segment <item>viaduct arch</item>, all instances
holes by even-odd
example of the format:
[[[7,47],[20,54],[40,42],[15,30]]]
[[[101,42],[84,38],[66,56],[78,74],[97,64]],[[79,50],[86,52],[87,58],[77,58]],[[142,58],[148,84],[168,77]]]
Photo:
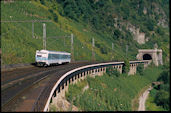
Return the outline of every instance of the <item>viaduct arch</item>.
[[[161,65],[163,65],[162,54],[162,50],[160,49],[139,49],[138,52],[137,56],[135,57],[139,60],[152,60],[153,62],[156,66]]]

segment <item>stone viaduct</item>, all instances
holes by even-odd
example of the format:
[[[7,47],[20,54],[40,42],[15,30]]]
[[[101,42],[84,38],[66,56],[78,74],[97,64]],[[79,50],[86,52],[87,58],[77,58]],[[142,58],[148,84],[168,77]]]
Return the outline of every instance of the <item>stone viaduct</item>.
[[[65,97],[65,93],[69,90],[68,89],[69,84],[75,84],[79,81],[86,79],[87,76],[93,77],[98,76],[102,76],[104,72],[105,73],[107,68],[110,67],[112,67],[116,69],[121,73],[122,73],[122,67],[124,66],[124,62],[111,62],[107,63],[102,63],[90,65],[80,67],[70,71],[66,73],[56,82],[47,98],[48,98],[45,104],[44,105],[42,104],[40,105],[38,104],[42,102],[37,101],[34,107],[34,111],[49,111],[49,106],[53,104],[56,104],[58,99],[60,98],[64,98]],[[134,75],[136,73],[136,69],[139,63],[140,64],[144,64],[144,68],[148,66],[149,65],[151,60],[144,60],[142,61],[130,61],[130,70],[128,74],[130,75]],[[43,110],[38,107],[39,106],[44,106],[43,109]],[[37,99],[41,101],[41,98]]]
[[[155,48],[157,49],[139,49],[138,52],[137,56],[136,56],[138,60],[152,60],[152,61],[156,66],[161,65],[163,65],[162,54],[162,50],[160,49]]]
[[[47,95],[46,96],[46,100],[44,97],[39,96],[39,97],[35,104],[34,103],[33,111],[49,111],[49,109],[50,105],[55,104],[56,104],[58,99],[60,98],[64,98],[65,97],[65,93],[69,90],[68,89],[69,84],[75,84],[80,81],[86,79],[87,76],[93,77],[98,76],[102,76],[105,72],[106,74],[106,70],[108,67],[112,67],[116,69],[117,69],[121,74],[123,70],[122,69],[124,65],[124,62],[109,62],[107,63],[100,63],[89,65],[83,66],[72,70],[66,73],[53,84],[53,86],[48,88],[51,91],[47,93],[49,94]],[[144,64],[144,68],[145,68],[152,62],[157,66],[161,64],[161,65],[163,64],[162,57],[162,50],[160,49],[154,48],[156,49],[142,49],[138,50],[138,52],[137,57],[138,61],[129,61],[130,65],[130,69],[128,75],[133,75],[136,73],[137,67],[140,64]],[[40,100],[45,100],[44,99],[47,101],[42,101]]]

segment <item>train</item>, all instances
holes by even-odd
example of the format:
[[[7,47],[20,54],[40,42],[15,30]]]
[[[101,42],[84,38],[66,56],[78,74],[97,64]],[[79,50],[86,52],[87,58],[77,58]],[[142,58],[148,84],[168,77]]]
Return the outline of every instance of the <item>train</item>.
[[[71,53],[59,51],[43,50],[36,50],[35,61],[36,66],[43,66],[45,67],[58,64],[70,63],[71,61]]]

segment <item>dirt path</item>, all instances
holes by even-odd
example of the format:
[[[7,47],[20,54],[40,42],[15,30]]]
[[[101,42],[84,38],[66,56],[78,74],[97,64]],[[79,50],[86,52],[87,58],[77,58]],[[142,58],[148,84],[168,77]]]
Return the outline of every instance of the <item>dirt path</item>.
[[[145,111],[145,102],[147,98],[150,91],[153,87],[150,86],[140,97],[139,100],[139,106],[138,111]]]

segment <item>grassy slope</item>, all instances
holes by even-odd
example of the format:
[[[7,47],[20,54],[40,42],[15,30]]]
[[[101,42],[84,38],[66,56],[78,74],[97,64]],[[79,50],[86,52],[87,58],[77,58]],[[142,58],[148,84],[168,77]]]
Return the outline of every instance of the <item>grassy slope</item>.
[[[61,17],[56,9],[54,11],[58,17],[58,21],[57,23],[53,21],[49,23],[46,23],[47,37],[47,48],[49,50],[65,51],[70,52],[70,38],[66,38],[64,43],[64,39],[61,38],[57,39],[52,39],[48,38],[52,36],[59,36],[70,35],[72,32],[74,35],[74,56],[76,60],[91,60],[92,54],[91,49],[92,51],[92,38],[94,37],[95,41],[95,45],[98,44],[102,47],[106,49],[107,54],[102,54],[100,48],[95,47],[95,54],[96,60],[111,60],[112,54],[112,42],[114,42],[114,57],[115,60],[122,60],[125,56],[125,44],[128,43],[127,40],[119,40],[116,42],[105,32],[100,34],[93,32],[93,29],[88,24],[80,22],[76,22],[66,17]],[[39,39],[32,39],[32,23],[2,23],[1,26],[2,37],[1,39],[2,45],[1,43],[2,53],[2,65],[7,64],[24,63],[35,62],[34,57],[36,49],[42,49],[43,47],[42,37],[43,35],[42,23],[35,23],[34,26],[35,26],[34,31],[35,35]],[[32,1],[15,1],[14,3],[8,4],[4,4],[4,2],[1,2],[1,8],[3,9],[1,15],[1,20],[49,20],[49,18],[53,18],[49,11],[48,12],[48,7],[42,5],[38,2]],[[134,41],[130,42],[129,43],[128,56],[131,60],[135,59],[137,52],[138,48],[150,48],[146,45],[152,45],[151,43],[140,46]],[[167,43],[161,43],[164,53],[168,53]],[[163,38],[158,35],[157,34],[156,37]],[[168,28],[164,31],[168,32]],[[163,57],[167,56],[165,54]],[[166,37],[170,34],[167,34]]]
[[[41,49],[43,48],[43,44],[42,39],[43,33],[42,22],[39,23],[35,23],[34,26],[34,30],[35,36],[39,38],[38,39],[32,38],[32,23],[3,23],[1,24],[2,32],[2,38],[1,42],[2,42],[1,46],[2,50],[2,65],[6,64],[25,63],[34,62],[34,58],[35,52],[37,49]],[[74,35],[74,56],[76,60],[91,60],[92,38],[93,36],[95,39],[95,43],[97,42],[102,44],[102,46],[104,46],[110,50],[110,46],[112,46],[107,43],[111,40],[107,40],[97,34],[94,33],[89,30],[89,26],[79,23],[77,23],[69,19],[60,16],[57,11],[55,12],[58,16],[58,24],[53,21],[49,23],[46,23],[47,37],[47,48],[49,50],[66,51],[70,52],[70,38],[65,38],[65,47],[64,44],[64,39],[61,38],[57,39],[52,39],[48,38],[48,37],[55,36],[59,36],[70,35],[72,32]],[[48,8],[38,3],[33,1],[29,2],[23,1],[16,1],[13,3],[9,4],[5,4],[1,2],[2,13],[1,18],[2,16],[2,20],[47,20],[50,15],[48,11]],[[95,54],[96,60],[110,60],[111,56],[111,53],[106,54],[102,54],[98,48],[95,49],[96,55]],[[123,53],[118,53],[121,54]]]
[[[131,103],[132,101],[144,87],[157,79],[161,71],[161,68],[151,67],[145,71],[145,75],[143,76],[136,75],[127,77],[123,75],[119,77],[109,76],[106,74],[101,77],[92,78],[88,78],[87,81],[89,85],[89,89],[82,94],[81,93],[81,88],[79,84],[82,84],[82,82],[77,85],[71,85],[66,96],[70,103],[73,99],[73,103],[82,110],[89,111],[131,111],[133,107]],[[73,98],[77,98],[74,101]]]

